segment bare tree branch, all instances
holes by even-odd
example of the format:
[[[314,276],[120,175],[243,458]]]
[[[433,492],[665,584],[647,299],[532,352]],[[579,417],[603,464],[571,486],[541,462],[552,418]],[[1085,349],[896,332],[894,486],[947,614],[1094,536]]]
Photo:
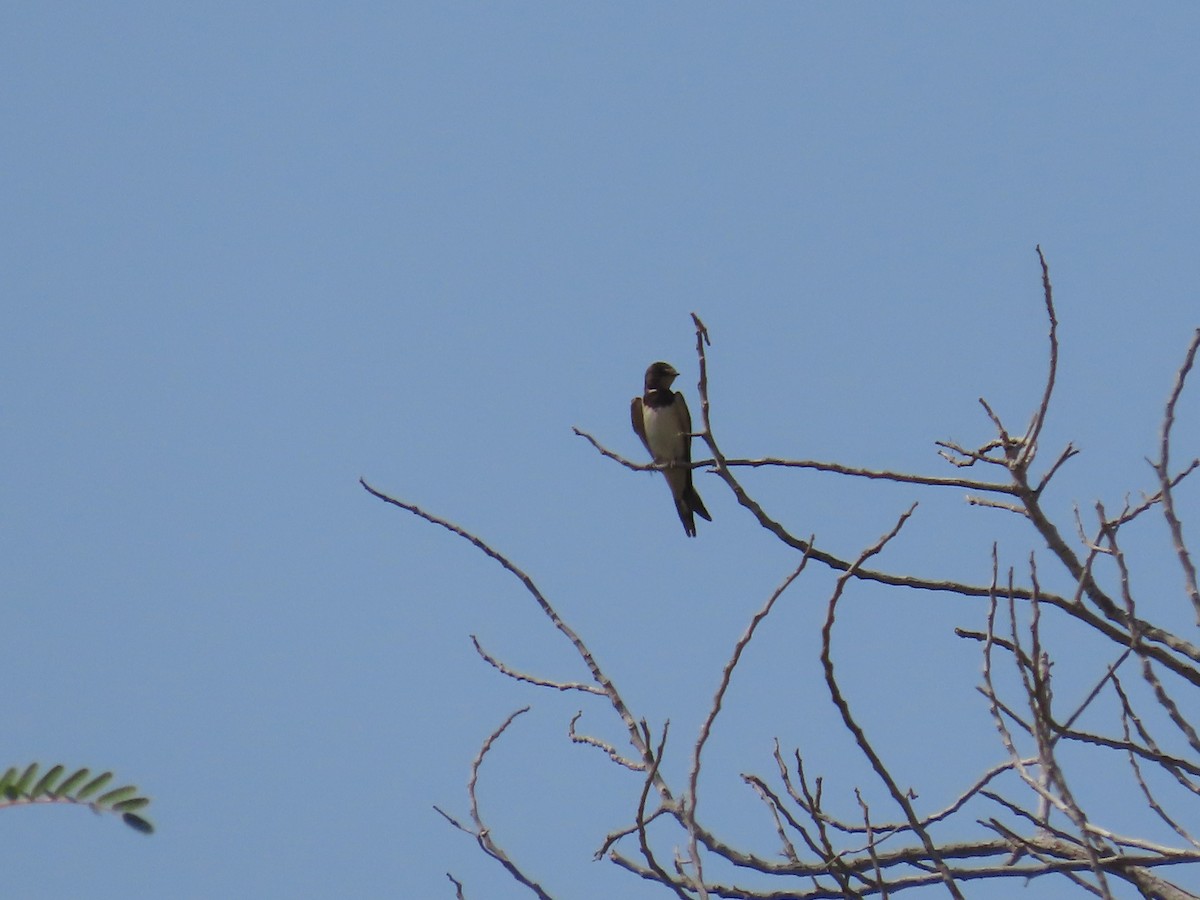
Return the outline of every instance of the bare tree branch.
[[[646,764],[650,762],[650,749],[643,738],[636,721],[615,686],[599,666],[590,650],[576,632],[567,625],[529,576],[506,557],[481,539],[452,522],[425,511],[413,504],[392,497],[376,489],[360,478],[360,483],[366,491],[384,502],[405,510],[466,540],[486,555],[496,561],[521,582],[556,628],[568,639],[590,672],[595,682],[602,690],[625,725],[632,744]]]

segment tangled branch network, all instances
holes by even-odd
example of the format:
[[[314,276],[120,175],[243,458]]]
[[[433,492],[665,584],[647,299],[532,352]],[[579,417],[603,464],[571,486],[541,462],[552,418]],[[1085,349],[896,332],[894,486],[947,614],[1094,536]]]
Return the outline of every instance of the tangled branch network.
[[[1200,329],[1192,335],[1163,410],[1157,459],[1150,461],[1153,489],[1114,512],[1097,503],[1092,514],[1058,523],[1043,504],[1046,488],[1078,451],[1071,443],[1044,462],[1038,448],[1054,397],[1059,361],[1058,324],[1048,266],[1038,247],[1048,334],[1047,376],[1039,403],[1024,428],[1011,428],[983,398],[979,402],[994,434],[977,448],[939,440],[939,454],[956,474],[932,475],[862,468],[831,461],[727,457],[713,430],[709,389],[709,331],[693,313],[699,374],[700,428],[696,434],[709,454],[690,465],[712,471],[766,535],[795,550],[797,560],[751,618],[723,664],[700,732],[683,747],[687,777],[672,784],[664,774],[664,761],[676,750],[667,723],[653,727],[632,708],[586,644],[526,573],[492,545],[456,524],[361,482],[371,495],[465,539],[516,579],[582,661],[586,680],[562,680],[521,673],[474,642],[479,656],[500,674],[535,688],[578,693],[605,702],[621,725],[621,745],[577,731],[581,712],[567,725],[570,741],[593,749],[642,784],[628,822],[600,837],[596,856],[676,897],[757,900],[888,897],[904,892],[941,893],[962,899],[972,882],[1053,878],[1081,895],[1195,900],[1198,896],[1177,883],[1200,859],[1200,843],[1190,831],[1200,794],[1200,737],[1194,724],[1200,687],[1200,649],[1177,630],[1148,619],[1132,575],[1142,561],[1126,549],[1126,534],[1157,515],[1162,519],[1190,607],[1200,624],[1200,589],[1185,536],[1179,489],[1200,461],[1173,462],[1172,435],[1181,398],[1200,344]],[[838,613],[855,584],[866,581],[898,590],[958,595],[987,610],[978,629],[956,628],[957,639],[978,645],[983,677],[977,688],[995,729],[997,756],[955,795],[927,809],[889,766],[886,742],[877,742],[841,685],[845,661],[835,664]],[[768,749],[773,776],[741,776],[760,802],[778,843],[767,850],[731,846],[699,812],[704,751],[718,722],[739,662],[781,597],[816,566],[837,574],[826,599],[819,658],[829,703],[881,788],[886,809],[872,808],[859,790],[848,804],[831,801],[799,750]],[[814,536],[796,534],[741,482],[740,471],[759,468],[808,469],[838,477],[907,484],[928,491],[966,491],[970,504],[1016,516],[1028,528],[1034,547],[1022,567],[1002,567],[994,543],[990,570],[974,583],[888,570],[875,562],[911,520],[915,506],[899,513],[879,540],[852,556],[819,547]],[[484,821],[476,788],[487,753],[527,707],[510,714],[485,740],[471,767],[465,820],[437,810],[537,898],[552,896],[530,872],[545,860],[515,861]],[[1080,799],[1088,772],[1078,761],[1090,753],[1142,798],[1142,808],[1120,821],[1101,821]],[[1044,631],[1052,616],[1057,630],[1108,649],[1086,661],[1056,659]],[[1091,687],[1070,703],[1055,697],[1056,663]],[[624,458],[585,431],[574,430],[604,458],[633,471],[661,469]],[[1044,590],[1049,568],[1067,591]],[[463,883],[449,874],[457,898],[467,897]]]

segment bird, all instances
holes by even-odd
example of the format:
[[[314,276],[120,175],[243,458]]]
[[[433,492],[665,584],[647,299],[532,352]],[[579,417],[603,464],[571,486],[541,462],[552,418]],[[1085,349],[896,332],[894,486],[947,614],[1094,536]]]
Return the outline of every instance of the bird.
[[[679,372],[667,362],[659,361],[651,364],[645,372],[643,396],[633,398],[631,405],[632,427],[656,463],[676,465],[662,470],[670,488],[678,515],[689,538],[696,536],[694,513],[711,522],[711,517],[693,485],[691,462],[691,417],[683,395],[670,389]]]

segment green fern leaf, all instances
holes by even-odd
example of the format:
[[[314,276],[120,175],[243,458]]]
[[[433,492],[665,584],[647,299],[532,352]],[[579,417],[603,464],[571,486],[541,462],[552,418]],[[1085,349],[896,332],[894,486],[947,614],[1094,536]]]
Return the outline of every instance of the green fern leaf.
[[[137,788],[131,785],[127,785],[115,789],[106,793],[99,797],[93,802],[98,806],[108,807],[113,806],[117,803],[134,797],[137,793]]]
[[[27,796],[39,769],[39,764],[33,762],[25,770],[13,785],[13,788],[18,795],[23,796]]]
[[[82,789],[81,787],[76,796],[80,800],[84,800],[104,787],[113,779],[113,772],[105,772],[88,782]]]
[[[86,767],[78,770],[67,778],[59,787],[57,793],[62,796],[71,796],[77,787],[89,776],[90,772]]]
[[[122,819],[128,826],[141,833],[146,834],[152,834],[154,830],[153,825],[147,820],[131,812],[127,812],[122,815]]]
[[[35,798],[47,794],[52,795],[56,793],[54,787],[61,777],[65,768],[61,765],[55,765],[45,773],[29,792],[30,798]]]

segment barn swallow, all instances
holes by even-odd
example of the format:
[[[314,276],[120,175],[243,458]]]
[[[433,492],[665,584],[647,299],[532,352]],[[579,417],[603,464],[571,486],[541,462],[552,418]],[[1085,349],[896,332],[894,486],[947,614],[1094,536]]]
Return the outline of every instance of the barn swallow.
[[[644,374],[644,396],[633,398],[631,405],[631,424],[656,463],[675,464],[678,468],[667,468],[662,470],[670,488],[678,514],[688,536],[695,537],[696,531],[693,513],[709,521],[711,517],[693,486],[691,464],[691,418],[683,395],[670,389],[679,373],[669,363],[659,361],[650,365]]]

